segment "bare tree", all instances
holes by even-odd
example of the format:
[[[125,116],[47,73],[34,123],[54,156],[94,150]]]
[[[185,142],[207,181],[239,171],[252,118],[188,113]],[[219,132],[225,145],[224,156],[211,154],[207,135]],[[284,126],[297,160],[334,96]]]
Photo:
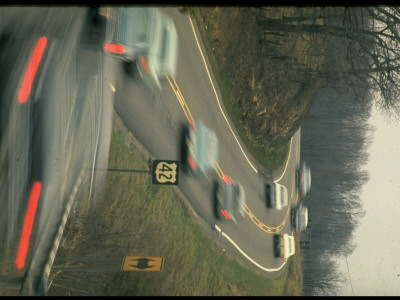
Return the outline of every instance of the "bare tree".
[[[366,98],[371,96],[381,108],[390,113],[400,114],[400,104],[398,100],[400,95],[400,9],[395,7],[387,7],[378,6],[374,7],[327,7],[320,14],[312,16],[299,16],[296,22],[295,18],[285,18],[275,19],[261,16],[258,23],[262,32],[273,32],[283,34],[294,33],[317,34],[330,38],[332,43],[337,45],[333,51],[339,52],[342,46],[343,53],[335,56],[331,51],[331,57],[327,57],[327,61],[323,67],[316,72],[328,82],[337,82],[340,87],[345,83],[351,87],[358,101],[363,102]],[[324,22],[316,22],[322,18]]]

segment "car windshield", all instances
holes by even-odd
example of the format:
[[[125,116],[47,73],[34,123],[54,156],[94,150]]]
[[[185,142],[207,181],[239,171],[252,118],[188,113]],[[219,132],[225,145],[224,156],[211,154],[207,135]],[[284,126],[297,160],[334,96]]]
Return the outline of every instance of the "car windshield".
[[[283,186],[280,186],[280,194],[281,202],[284,203],[285,201],[285,190]]]
[[[233,210],[235,211],[239,211],[241,206],[240,188],[239,185],[235,184],[233,190],[234,188],[233,201]]]
[[[226,207],[232,214],[237,213],[241,211],[242,205],[242,193],[239,185],[235,183],[236,184],[228,185],[226,186],[225,195],[227,201],[225,202],[227,207]]]
[[[167,29],[166,29],[164,25],[162,32],[162,41],[160,57],[161,63],[162,63],[166,60],[167,54],[167,43],[169,38]]]
[[[299,226],[301,229],[305,229],[307,227],[308,221],[308,209],[305,207],[301,207],[303,208],[299,209]]]

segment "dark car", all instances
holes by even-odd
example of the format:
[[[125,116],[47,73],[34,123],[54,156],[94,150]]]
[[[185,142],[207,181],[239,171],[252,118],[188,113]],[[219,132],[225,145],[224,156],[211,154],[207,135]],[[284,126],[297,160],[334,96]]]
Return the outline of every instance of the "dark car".
[[[215,199],[216,203],[216,213],[217,217],[221,220],[232,220],[237,223],[244,218],[245,212],[245,205],[246,201],[244,189],[240,183],[232,179],[227,178],[226,176],[225,180],[221,180],[217,183]]]

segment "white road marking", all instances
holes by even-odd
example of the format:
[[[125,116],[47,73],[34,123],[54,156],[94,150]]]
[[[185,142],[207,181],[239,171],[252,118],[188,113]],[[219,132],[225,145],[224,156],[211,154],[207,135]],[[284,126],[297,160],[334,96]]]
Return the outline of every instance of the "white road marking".
[[[282,174],[278,179],[274,180],[274,182],[279,182],[282,178],[286,172],[287,167],[288,165],[288,161],[289,163],[291,152],[292,146],[293,136],[290,141],[289,149],[289,153],[288,158],[287,158],[285,167]]]
[[[192,28],[196,41],[198,47],[200,51],[200,53],[208,75],[210,81],[215,95],[217,100],[218,105],[223,116],[235,139],[247,161],[252,168],[255,172],[256,173],[258,173],[258,171],[252,164],[248,158],[239,142],[230,125],[222,109],[219,98],[212,80],[203,54],[201,50],[195,30],[191,19],[189,15],[189,18]]]
[[[282,269],[285,264],[287,260],[286,258],[284,262],[279,268],[272,269],[266,268],[262,266],[249,257],[244,251],[240,249],[238,245],[226,234],[221,230],[217,224],[215,224],[215,227],[217,231],[221,233],[221,235],[225,237],[228,241],[238,249],[240,253],[255,265],[259,268],[265,271],[271,272],[272,271],[278,271]]]
[[[112,83],[110,82],[109,81],[109,85],[113,93],[115,93],[116,89]]]

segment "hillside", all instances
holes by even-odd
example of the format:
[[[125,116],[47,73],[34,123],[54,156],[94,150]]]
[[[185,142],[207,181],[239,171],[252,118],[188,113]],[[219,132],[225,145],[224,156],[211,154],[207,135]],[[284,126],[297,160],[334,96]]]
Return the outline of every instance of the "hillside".
[[[220,80],[219,84],[223,94],[225,103],[232,116],[236,116],[237,127],[241,128],[241,136],[255,156],[266,167],[275,168],[281,165],[286,154],[282,145],[287,142],[307,115],[316,92],[324,83],[313,72],[321,67],[324,57],[324,41],[313,36],[302,33],[282,33],[278,31],[272,32],[263,28],[257,20],[263,20],[267,17],[275,19],[288,18],[304,18],[306,14],[312,16],[317,15],[316,8],[277,7],[265,8],[241,7],[201,7],[189,9],[195,18],[203,37],[203,42],[213,58],[209,58],[219,70]],[[319,22],[316,18],[310,22]]]

